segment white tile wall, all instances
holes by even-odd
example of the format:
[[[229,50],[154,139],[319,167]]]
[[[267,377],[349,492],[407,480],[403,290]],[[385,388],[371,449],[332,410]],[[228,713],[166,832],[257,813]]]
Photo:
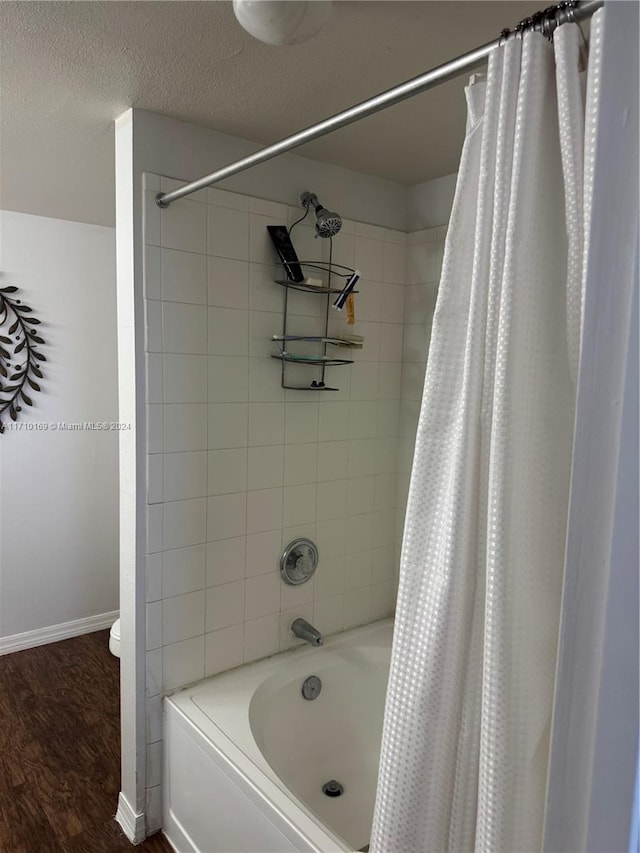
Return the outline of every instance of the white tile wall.
[[[249,265],[247,261],[221,257],[210,257],[206,258],[208,290],[208,305],[224,308],[241,309],[247,310],[249,306]]]
[[[165,501],[183,501],[192,498],[205,497],[207,493],[207,451],[193,451],[191,452],[179,452],[163,454],[164,465],[163,482],[163,496]]]
[[[215,541],[228,538],[242,536],[246,533],[247,523],[247,497],[245,492],[234,493],[208,497],[207,501],[206,526],[206,537],[208,541]]]
[[[243,639],[244,631],[242,622],[229,627],[209,632],[205,635],[205,675],[209,676],[227,669],[235,667],[243,663]]]
[[[279,613],[274,613],[254,620],[249,620],[244,623],[244,661],[246,662],[275,653],[279,650]]]
[[[217,449],[208,451],[208,494],[212,496],[243,492],[247,490],[247,448],[235,448],[233,449]]]
[[[162,433],[162,437],[159,443],[165,453],[181,451],[207,450],[207,404],[171,404],[167,403],[160,407],[148,407],[159,409],[159,417]]]
[[[193,608],[199,595],[211,620],[217,596],[246,586],[247,597],[238,624],[250,621],[243,661],[260,653],[252,643],[260,635],[276,633],[275,623],[259,621],[283,609],[339,597],[346,585],[330,581],[344,554],[364,549],[348,584],[371,584],[374,510],[378,510],[383,531],[396,519],[395,484],[390,472],[383,484],[374,478],[394,469],[393,445],[399,435],[402,343],[406,260],[405,234],[349,221],[334,242],[335,259],[357,265],[363,274],[354,331],[366,337],[365,349],[355,352],[355,365],[331,373],[341,392],[314,397],[280,389],[278,365],[272,361],[270,336],[281,327],[283,291],[274,284],[274,257],[264,226],[297,218],[298,209],[215,190],[172,206],[159,217],[151,205],[148,210],[146,275],[149,402],[153,411],[153,452],[149,458],[149,500],[162,508],[162,521],[155,520],[154,547],[167,548],[159,573],[163,599],[178,599],[163,612],[164,644],[174,646],[192,638],[184,624],[192,616],[202,634],[206,630]],[[277,564],[286,529],[312,526],[311,535],[324,540],[321,558],[327,562],[328,583],[281,595]],[[312,295],[292,294],[291,319],[302,334],[320,332],[322,301]],[[238,636],[218,622],[207,626],[207,673],[241,658],[227,650],[214,650],[215,631],[220,644]],[[314,239],[313,229],[304,225],[293,234],[301,256],[326,258],[328,245]],[[318,610],[333,631],[341,625],[343,609],[334,602]],[[256,612],[250,592],[270,585],[272,593],[256,596],[266,611]],[[168,670],[172,684],[182,656],[174,649]],[[336,330],[347,331],[342,316],[331,321]],[[393,593],[388,592],[387,613],[393,605]],[[302,368],[301,382],[310,375]],[[394,577],[392,564],[385,578]]]
[[[163,397],[161,401],[167,403],[200,403],[207,402],[207,357],[203,355],[171,354],[163,354],[162,359]]]
[[[207,304],[207,259],[205,255],[168,249],[161,249],[160,260],[160,269],[152,274],[160,276],[162,300],[183,303]]]
[[[206,589],[206,626],[207,632],[224,628],[242,623],[244,618],[245,582],[243,579]]]
[[[272,558],[279,553],[281,546],[282,534],[280,529],[250,534],[246,536],[246,556],[245,575],[248,578],[273,571]]]
[[[171,550],[191,545],[200,544],[206,541],[207,515],[207,502],[205,498],[173,501],[163,503],[162,544],[162,550]]]
[[[241,580],[245,577],[246,550],[247,548],[246,537],[242,536],[207,543],[206,549],[206,587],[216,586]]]
[[[160,219],[161,225],[161,244],[163,248],[175,249],[183,251],[202,254],[206,253],[207,215],[207,207],[197,201],[189,199],[182,199],[163,211]]]
[[[272,488],[252,491],[247,493],[247,518],[246,533],[255,533],[282,528],[282,510],[283,488]]]
[[[204,589],[205,585],[207,551],[204,544],[184,548],[165,551],[161,557],[162,594],[165,599]]]
[[[166,353],[198,354],[203,355],[207,353],[207,317],[201,306],[175,302],[163,302],[162,307],[162,349]]]
[[[247,447],[248,425],[248,403],[217,403],[208,405],[208,448],[213,449]]]
[[[198,636],[204,633],[204,599],[198,591],[162,599],[162,644],[167,645]]]
[[[295,221],[300,210],[219,190],[203,191],[160,212],[149,189],[145,194],[145,328],[148,475],[147,560],[147,738],[149,745],[149,797],[158,797],[159,786],[160,695],[198,679],[292,646],[288,625],[297,615],[309,619],[326,635],[388,615],[393,611],[403,511],[444,235],[437,228],[413,236],[347,220],[333,246],[335,262],[358,266],[362,273],[354,327],[347,327],[343,315],[331,317],[332,333],[354,332],[365,337],[364,349],[351,351],[355,364],[328,373],[340,392],[316,394],[281,389],[279,364],[271,358],[271,334],[281,330],[283,291],[273,280],[278,270],[265,225]],[[277,566],[284,544],[302,534],[316,541],[321,563],[312,582],[296,589],[283,585]],[[314,295],[290,294],[290,326],[302,334],[320,334],[324,301]],[[313,229],[303,223],[292,235],[301,260],[328,259],[328,243],[314,238]],[[290,377],[306,384],[314,375],[298,364]],[[163,189],[176,184],[162,178]]]
[[[198,680],[204,677],[204,634],[168,645],[162,647],[162,684],[164,692],[173,690],[181,686]]]
[[[248,489],[252,491],[279,487],[283,485],[284,446],[259,446],[248,448]]]
[[[249,384],[249,357],[235,356],[218,356],[208,358],[208,391],[205,395],[210,403],[246,402],[248,398]]]

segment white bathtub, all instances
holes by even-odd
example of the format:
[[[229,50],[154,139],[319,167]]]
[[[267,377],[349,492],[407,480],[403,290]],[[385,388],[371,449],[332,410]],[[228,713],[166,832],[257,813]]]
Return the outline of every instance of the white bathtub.
[[[355,851],[367,846],[372,821],[393,622],[389,619],[327,639],[323,648],[304,647],[216,676],[165,699],[164,832],[179,853],[281,853],[285,851]],[[315,700],[305,700],[301,693],[302,682],[312,674],[322,678],[322,693]],[[345,787],[342,796],[331,799],[322,792],[323,783],[335,778]]]

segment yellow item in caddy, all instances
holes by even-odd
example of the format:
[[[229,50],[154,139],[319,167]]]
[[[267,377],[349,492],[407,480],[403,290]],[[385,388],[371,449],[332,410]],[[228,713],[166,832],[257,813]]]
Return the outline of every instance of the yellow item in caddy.
[[[347,321],[347,325],[355,325],[355,298],[352,292],[347,298],[346,303]]]

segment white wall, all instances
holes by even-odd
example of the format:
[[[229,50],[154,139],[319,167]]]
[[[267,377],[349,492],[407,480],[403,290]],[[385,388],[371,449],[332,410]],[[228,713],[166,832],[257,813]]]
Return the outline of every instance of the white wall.
[[[7,652],[58,637],[106,626],[118,607],[117,431],[10,430],[0,436],[0,652]],[[19,286],[23,298],[41,321],[47,359],[42,393],[33,393],[34,409],[25,407],[18,422],[47,426],[52,422],[118,421],[115,304],[115,229],[4,211],[0,212],[1,282]],[[43,630],[78,620],[78,624]]]
[[[408,230],[408,201],[409,188],[396,182],[363,174],[337,166],[312,160],[296,153],[282,155],[226,180],[220,185],[221,189],[289,204],[309,187],[326,204],[350,219],[395,229]],[[134,141],[136,156],[136,171],[160,174],[185,181],[194,180],[260,149],[256,144],[193,124],[174,120],[158,114],[136,109],[132,111],[135,120]],[[449,220],[447,215],[442,221],[434,224],[442,224]],[[427,188],[433,181],[420,186]]]
[[[453,203],[457,178],[457,172],[436,179],[415,185],[409,189],[407,214],[409,231],[415,231],[442,226],[448,223]]]
[[[118,819],[130,838],[138,839],[161,822],[159,785],[145,791],[146,765],[154,767],[154,755],[147,752],[146,745],[154,742],[159,721],[160,697],[156,694],[149,717],[145,720],[145,611],[146,601],[145,578],[146,470],[146,414],[144,403],[143,209],[143,173],[150,172],[190,181],[253,150],[251,144],[207,129],[138,110],[130,110],[116,121],[118,318],[121,385],[119,393],[121,417],[135,420],[135,430],[120,435],[120,501],[121,537],[120,560],[122,635],[121,679],[122,693],[122,784]],[[223,188],[294,205],[300,192],[310,188],[348,218],[392,229],[406,230],[407,215],[407,187],[289,154],[226,182]],[[160,221],[161,212],[152,201],[145,214]]]
[[[282,274],[266,231],[266,224],[292,224],[300,215],[298,208],[215,189],[172,204],[168,210],[147,218],[145,233],[145,348],[147,355],[147,559],[147,650],[150,663],[146,693],[168,692],[208,675],[297,645],[287,629],[296,616],[306,618],[327,635],[391,615],[396,595],[395,498],[407,236],[403,232],[347,221],[333,242],[333,260],[361,270],[354,327],[347,327],[341,314],[331,310],[331,333],[363,335],[364,348],[334,352],[355,363],[327,368],[326,382],[341,389],[334,392],[284,390],[271,336],[282,331],[284,290],[273,281]],[[304,586],[286,587],[277,570],[283,546],[301,535],[317,542],[321,557],[315,577]],[[321,294],[288,293],[289,333],[321,335],[327,300]],[[314,239],[313,227],[300,223],[292,236],[301,258],[328,261],[328,242]],[[287,365],[287,382],[309,388],[319,369],[305,365]],[[147,204],[173,183],[147,174]]]
[[[160,696],[222,671],[300,644],[289,633],[290,622],[301,616],[326,636],[393,614],[409,475],[446,227],[410,234],[410,284],[407,288],[407,236],[404,232],[344,219],[341,232],[333,239],[333,261],[362,271],[355,302],[356,325],[347,326],[343,315],[330,309],[330,334],[362,334],[364,348],[334,352],[355,363],[327,368],[326,382],[340,391],[283,390],[272,335],[282,331],[284,290],[273,281],[283,276],[265,227],[269,224],[293,224],[301,215],[294,195],[291,206],[213,188],[158,210],[155,194],[175,188],[176,181],[145,173],[144,282],[144,343],[146,366],[146,590],[147,798],[158,800],[162,747],[158,717]],[[284,585],[278,569],[282,549],[301,535],[318,544],[320,563],[312,580],[298,588]],[[326,297],[292,291],[288,292],[288,333],[322,335]],[[292,236],[300,259],[328,262],[329,242],[316,239],[310,223],[297,224]],[[308,388],[319,369],[304,365],[287,365],[287,383]],[[408,466],[399,477],[398,461],[401,395],[407,408],[402,443]],[[317,344],[305,345],[312,354]]]

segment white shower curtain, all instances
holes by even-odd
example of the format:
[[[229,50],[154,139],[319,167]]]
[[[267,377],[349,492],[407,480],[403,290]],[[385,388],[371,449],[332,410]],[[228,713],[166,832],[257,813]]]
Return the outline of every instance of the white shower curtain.
[[[583,38],[576,24],[563,25],[555,32],[553,45],[539,33],[528,33],[492,53],[486,78],[467,87],[468,119],[436,310],[416,445],[402,551],[400,583],[371,848],[374,853],[461,851],[537,851],[541,847],[572,446],[576,370],[579,354],[586,236],[588,232],[603,11],[592,19],[585,115]]]

